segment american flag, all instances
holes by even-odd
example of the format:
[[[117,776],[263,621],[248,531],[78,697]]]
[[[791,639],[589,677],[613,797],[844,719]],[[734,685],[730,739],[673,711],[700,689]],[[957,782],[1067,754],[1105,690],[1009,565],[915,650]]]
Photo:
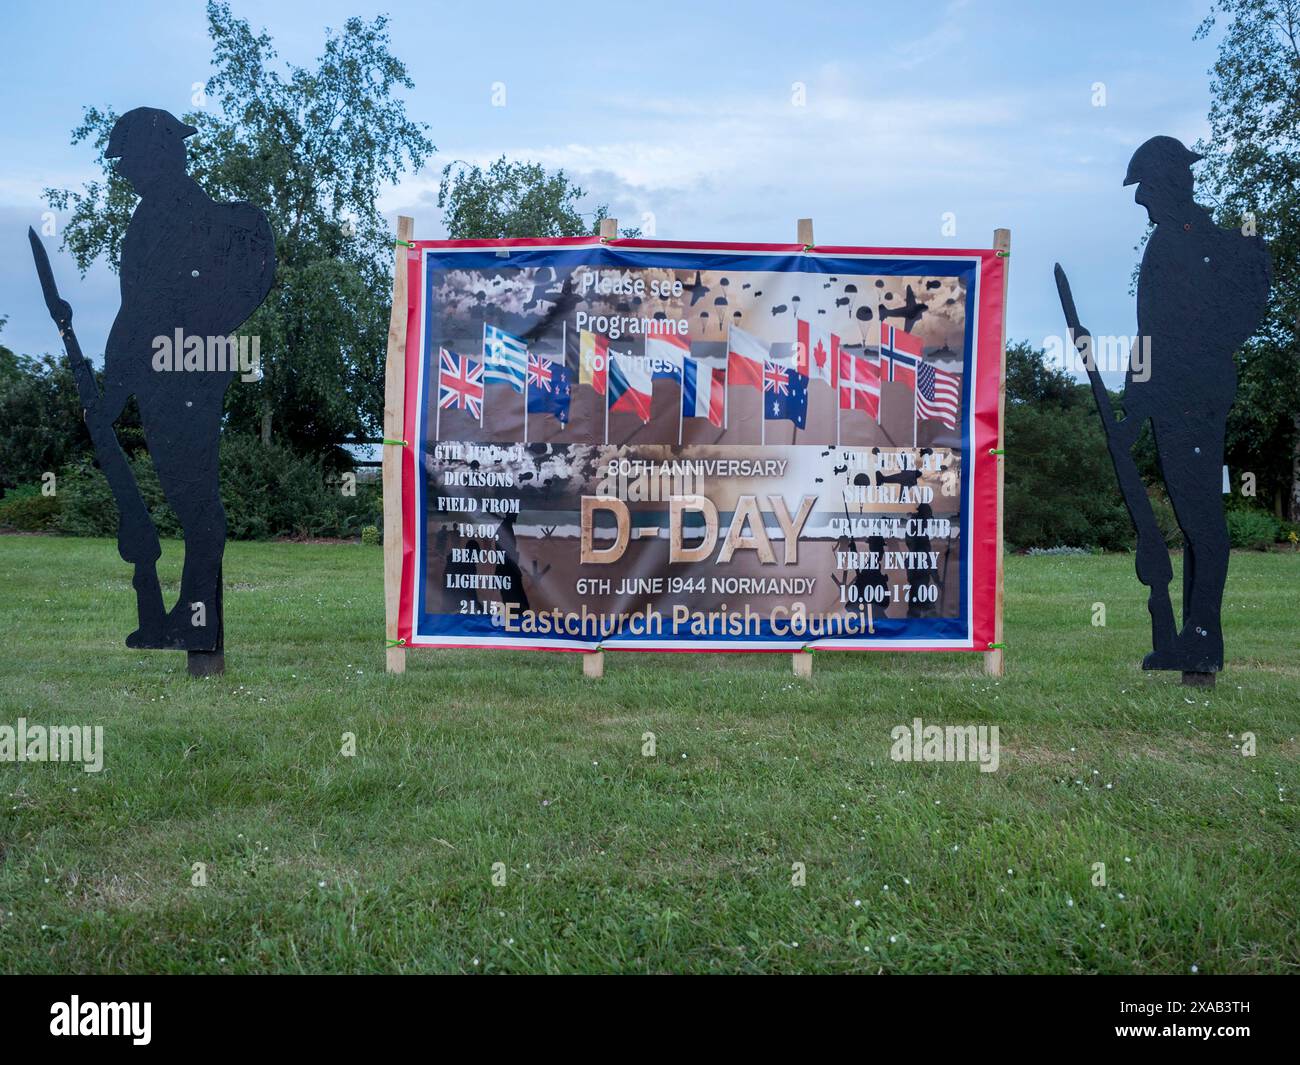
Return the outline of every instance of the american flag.
[[[936,368],[922,360],[918,369],[916,400],[918,416],[923,419],[938,419],[950,430],[955,430],[960,397],[960,381],[958,377]]]
[[[482,375],[483,369],[482,364],[466,356],[460,356],[440,348],[439,409],[465,409],[476,419],[481,418],[483,391]]]
[[[789,382],[789,370],[771,362],[766,362],[764,368],[764,392],[775,392],[781,395],[788,394]]]
[[[552,361],[548,358],[534,354],[531,350],[528,354],[527,383],[530,387],[535,386],[547,391],[551,391],[552,371]]]

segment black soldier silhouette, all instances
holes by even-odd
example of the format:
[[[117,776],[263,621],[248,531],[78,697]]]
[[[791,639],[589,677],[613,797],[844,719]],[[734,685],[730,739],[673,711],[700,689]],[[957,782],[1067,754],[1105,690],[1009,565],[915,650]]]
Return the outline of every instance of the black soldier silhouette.
[[[275,269],[274,239],[264,213],[247,203],[218,204],[187,174],[185,139],[197,131],[162,109],[138,108],[123,115],[112,129],[105,152],[140,198],[123,237],[120,259],[120,306],[105,347],[104,391],[81,389],[86,420],[119,508],[119,553],[135,566],[139,627],[126,640],[130,647],[214,651],[222,648],[221,569],[227,526],[218,483],[218,446],[226,388],[241,366],[229,337],[261,303],[272,286]],[[161,548],[111,427],[132,395],[137,401],[148,450],[166,498],[183,528],[185,552],[179,599],[171,612],[165,612],[155,567]],[[52,293],[68,324],[55,317],[69,341],[71,310]],[[75,365],[81,358],[73,337],[68,346]],[[51,300],[52,276],[45,297]],[[38,271],[45,252],[37,254]]]
[[[909,597],[907,614],[908,618],[930,616],[938,614],[938,594],[932,600],[921,589],[938,582],[939,575],[927,566],[906,568],[909,590]],[[932,553],[933,545],[929,535],[919,534],[905,536],[904,541],[907,551],[917,557],[927,556]],[[927,503],[921,503],[909,518],[918,522],[918,528],[925,528],[933,518],[932,506]],[[937,593],[942,594],[942,586]]]
[[[1057,266],[1057,281],[1068,323],[1087,364],[1125,502],[1138,530],[1138,579],[1150,587],[1154,650],[1144,658],[1143,668],[1181,670],[1189,683],[1210,683],[1223,664],[1221,604],[1229,560],[1229,538],[1221,499],[1225,423],[1237,389],[1233,354],[1254,332],[1265,311],[1270,281],[1269,257],[1262,238],[1217,226],[1208,211],[1194,202],[1192,164],[1202,158],[1172,137],[1156,136],[1137,148],[1123,184],[1136,185],[1135,202],[1146,208],[1154,226],[1144,253],[1138,280],[1138,330],[1145,360],[1132,359],[1126,375],[1122,420],[1113,419],[1095,360],[1090,359],[1091,337],[1080,325],[1063,271]],[[1182,629],[1175,634],[1167,587],[1173,570],[1129,449],[1148,420],[1152,426],[1162,476],[1184,539]]]
[[[520,558],[519,548],[515,530],[516,515],[511,514],[505,517],[498,528],[496,538],[503,555],[503,561],[495,566],[495,576],[504,579],[504,586],[501,590],[501,597],[503,604],[513,603],[521,613],[530,609],[529,601],[523,585],[523,573],[519,564]]]

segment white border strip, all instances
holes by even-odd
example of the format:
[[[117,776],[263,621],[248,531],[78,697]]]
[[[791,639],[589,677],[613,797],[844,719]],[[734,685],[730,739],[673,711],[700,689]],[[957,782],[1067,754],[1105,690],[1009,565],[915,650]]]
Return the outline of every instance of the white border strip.
[[[418,310],[420,330],[417,358],[417,393],[414,459],[416,482],[416,549],[411,581],[410,647],[440,648],[478,646],[511,649],[515,643],[527,643],[530,649],[593,651],[590,641],[506,636],[466,636],[444,637],[419,632],[420,577],[425,555],[427,527],[423,457],[424,441],[420,437],[427,384],[425,379],[427,262],[432,254],[559,251],[579,251],[604,248],[633,254],[654,252],[748,256],[817,255],[817,249],[798,253],[767,250],[742,251],[732,248],[619,247],[595,242],[589,245],[535,245],[508,249],[485,246],[462,248],[421,248]],[[974,531],[969,521],[963,529],[967,558],[963,559],[968,639],[868,639],[845,643],[832,640],[804,642],[784,641],[641,640],[621,642],[616,639],[601,643],[602,648],[648,651],[794,651],[806,648],[828,650],[854,650],[926,648],[930,649],[981,650],[974,641],[973,559],[975,554]],[[970,443],[970,470],[963,513],[973,515],[977,469],[974,412],[978,382],[980,293],[982,258],[969,255],[945,255],[939,250],[920,250],[913,254],[824,253],[827,258],[897,261],[935,259],[975,265],[969,379],[969,400],[963,413],[965,434]]]

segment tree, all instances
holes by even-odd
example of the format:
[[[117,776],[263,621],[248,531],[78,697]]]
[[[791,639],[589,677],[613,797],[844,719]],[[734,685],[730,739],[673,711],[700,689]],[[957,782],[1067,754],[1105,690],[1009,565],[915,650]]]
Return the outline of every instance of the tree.
[[[1206,157],[1200,176],[1203,186],[1217,199],[1216,218],[1224,226],[1256,226],[1269,243],[1274,273],[1269,309],[1261,328],[1238,356],[1238,398],[1228,424],[1228,458],[1232,469],[1256,472],[1262,496],[1271,500],[1277,514],[1300,522],[1300,0],[1219,0],[1196,33],[1202,39],[1216,26],[1216,12],[1229,17],[1211,79],[1210,137],[1196,146]]]
[[[58,472],[80,460],[91,461],[93,451],[90,437],[82,419],[82,407],[71,367],[66,359],[47,354],[39,357],[20,355],[0,344],[0,490],[38,483],[46,472]],[[118,420],[118,438],[128,453],[143,446],[143,434],[136,405],[131,401]],[[0,316],[0,329],[8,320]]]
[[[1005,540],[1016,548],[1067,546],[1121,549],[1133,545],[1133,528],[1120,498],[1103,431],[1088,386],[1077,383],[1064,370],[1048,365],[1042,351],[1017,341],[1007,346],[1006,463]]]
[[[519,237],[571,237],[598,233],[601,221],[608,216],[608,205],[597,205],[590,223],[578,209],[586,190],[571,182],[562,169],[550,175],[537,163],[507,160],[504,155],[484,169],[477,165],[456,162],[443,168],[437,201],[450,239],[485,239]],[[639,236],[639,229],[621,228],[623,237]]]
[[[324,50],[312,69],[287,64],[281,74],[270,38],[234,16],[227,4],[209,0],[207,12],[215,70],[186,120],[200,131],[187,141],[191,174],[219,201],[245,200],[266,211],[277,239],[278,275],[270,296],[240,332],[260,338],[263,379],[256,383],[236,382],[227,393],[228,424],[238,430],[277,438],[300,452],[326,456],[339,442],[376,436],[382,419],[384,366],[391,287],[392,233],[375,205],[382,186],[423,165],[434,150],[423,125],[409,120],[397,91],[414,87],[404,65],[390,53],[386,18],[348,19],[340,33],[327,33]],[[100,256],[116,270],[121,241],[136,201],[131,188],[115,175],[103,152],[117,114],[91,107],[73,134],[73,143],[92,142],[104,177],[77,191],[46,189],[49,205],[71,213],[62,242],[84,272]]]

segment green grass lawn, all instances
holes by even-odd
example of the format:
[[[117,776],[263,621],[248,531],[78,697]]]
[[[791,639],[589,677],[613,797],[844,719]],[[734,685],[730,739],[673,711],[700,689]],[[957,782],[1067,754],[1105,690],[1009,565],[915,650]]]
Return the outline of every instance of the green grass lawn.
[[[520,971],[1203,972],[1300,971],[1300,619],[1300,554],[1235,554],[1224,607],[1229,666],[1211,693],[1136,668],[1149,635],[1144,594],[1126,557],[1010,558],[1007,578],[1007,677],[986,679],[979,655],[821,654],[810,683],[793,678],[788,656],[607,655],[604,680],[584,681],[576,654],[412,652],[404,677],[385,676],[380,549],[356,545],[230,544],[226,558],[228,671],[222,679],[189,680],[181,653],[130,652],[121,640],[134,625],[130,572],[109,541],[0,536],[0,723],[103,724],[106,768],[96,775],[67,764],[0,764],[0,970],[8,972]],[[1001,770],[983,775],[972,765],[891,762],[889,730],[919,715],[933,723],[999,725]],[[1245,758],[1236,744],[1253,731],[1259,753]],[[206,863],[207,886],[191,886],[193,863]],[[1107,626],[1091,625],[1096,601],[1107,605]],[[356,734],[356,756],[340,755],[345,732]],[[792,886],[794,862],[805,863],[806,885]],[[167,577],[176,578],[176,545],[168,544]],[[655,733],[657,753],[642,755],[644,732]],[[1105,863],[1106,886],[1092,885],[1096,862]]]

